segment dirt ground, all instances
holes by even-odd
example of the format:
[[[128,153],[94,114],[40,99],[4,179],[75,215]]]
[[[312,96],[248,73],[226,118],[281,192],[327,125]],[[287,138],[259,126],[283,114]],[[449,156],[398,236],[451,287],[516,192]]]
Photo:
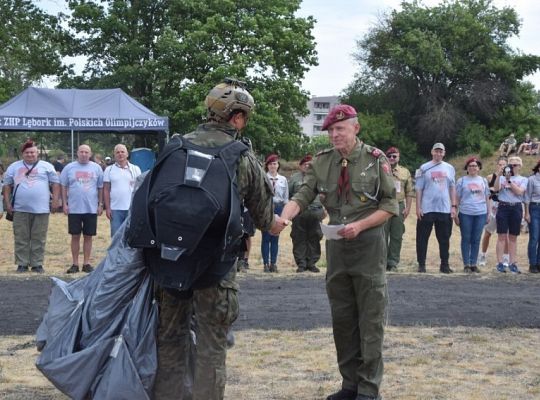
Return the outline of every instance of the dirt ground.
[[[414,326],[443,327],[462,326],[500,328],[507,327],[540,328],[540,314],[537,309],[540,302],[540,277],[528,274],[516,275],[473,275],[455,274],[450,276],[435,274],[424,275],[392,273],[388,275],[389,304],[388,309],[388,324],[395,326]],[[241,311],[239,318],[235,324],[235,330],[262,329],[306,330],[330,326],[330,314],[325,289],[323,274],[282,275],[278,274],[266,275],[248,273],[239,275]],[[0,281],[0,335],[32,335],[36,330],[46,309],[51,282],[47,277],[12,278],[4,276]]]

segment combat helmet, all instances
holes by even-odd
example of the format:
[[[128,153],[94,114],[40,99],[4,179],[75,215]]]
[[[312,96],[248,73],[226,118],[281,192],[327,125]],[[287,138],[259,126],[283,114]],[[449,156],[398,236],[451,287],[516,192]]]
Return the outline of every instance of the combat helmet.
[[[231,113],[237,110],[243,111],[248,118],[255,105],[254,100],[250,93],[246,90],[246,83],[232,78],[225,78],[223,82],[217,85],[210,91],[205,100],[205,105],[207,109],[208,119],[220,122],[224,122],[230,119]]]

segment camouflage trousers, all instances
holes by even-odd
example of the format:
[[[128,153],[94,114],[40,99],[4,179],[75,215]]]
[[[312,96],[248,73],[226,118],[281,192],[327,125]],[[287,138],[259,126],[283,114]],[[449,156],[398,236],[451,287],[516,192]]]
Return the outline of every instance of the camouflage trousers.
[[[195,291],[190,299],[180,298],[168,291],[162,289],[157,292],[160,309],[158,336],[158,369],[154,389],[154,399],[159,400],[171,399],[180,400],[223,400],[226,380],[226,367],[227,333],[231,324],[236,320],[239,310],[237,291],[238,287],[234,280],[236,272],[234,267],[230,274],[217,286]],[[195,361],[189,358],[192,343],[190,327],[195,325],[196,349]],[[194,371],[189,370],[190,361],[194,366]],[[195,321],[192,325],[192,317]]]
[[[339,369],[343,379],[342,387],[364,395],[378,396],[383,374],[383,361],[382,357],[385,311],[387,300],[386,277],[386,247],[383,225],[362,232],[353,240],[326,240],[327,258],[327,267],[326,288],[330,304],[334,339]]]

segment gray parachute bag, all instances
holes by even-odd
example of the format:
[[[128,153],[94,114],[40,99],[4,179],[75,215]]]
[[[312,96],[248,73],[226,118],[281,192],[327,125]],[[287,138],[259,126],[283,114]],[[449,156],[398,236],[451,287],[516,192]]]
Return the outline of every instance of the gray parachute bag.
[[[153,295],[153,282],[143,262],[141,250],[129,248],[124,238],[129,218],[115,235],[105,258],[91,275],[67,283],[54,277],[48,309],[36,334],[38,350],[42,350],[36,362],[37,368],[62,392],[73,399],[150,400],[157,367],[157,350],[156,341],[158,322],[158,307]]]

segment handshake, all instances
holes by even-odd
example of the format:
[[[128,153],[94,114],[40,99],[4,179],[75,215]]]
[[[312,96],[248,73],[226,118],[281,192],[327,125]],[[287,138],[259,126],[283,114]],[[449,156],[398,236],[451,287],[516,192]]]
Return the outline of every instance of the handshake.
[[[281,233],[282,230],[290,224],[290,220],[282,218],[276,214],[275,213],[274,218],[274,219],[271,230],[270,229],[270,234],[277,236]]]

